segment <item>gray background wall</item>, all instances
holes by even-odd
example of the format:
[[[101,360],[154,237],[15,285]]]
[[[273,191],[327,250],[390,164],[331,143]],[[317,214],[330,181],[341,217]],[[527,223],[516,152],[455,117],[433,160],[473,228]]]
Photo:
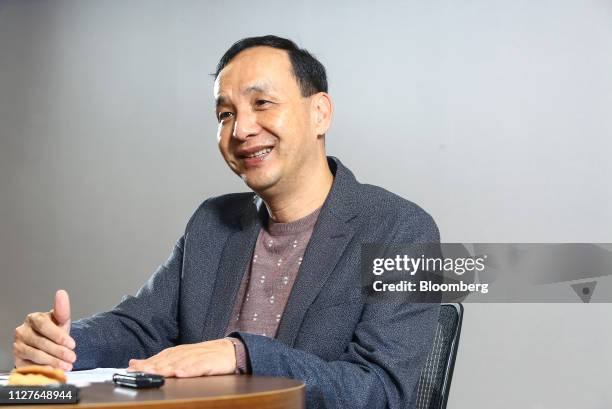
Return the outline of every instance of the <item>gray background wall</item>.
[[[362,181],[381,185],[424,206],[436,219],[445,242],[612,242],[612,192],[610,188],[612,140],[612,2],[606,1],[442,1],[334,2],[315,0],[307,2],[85,1],[1,1],[0,10],[0,368],[10,367],[12,330],[28,312],[49,309],[54,289],[65,288],[70,292],[76,318],[109,308],[125,293],[133,293],[169,252],[190,214],[203,198],[245,188],[224,165],[216,147],[210,74],[219,56],[234,41],[245,36],[272,33],[291,37],[315,53],[327,67],[336,108],[334,125],[328,136],[329,151],[350,166]],[[612,304],[468,305],[449,408],[605,408],[612,403],[608,377],[612,362]]]

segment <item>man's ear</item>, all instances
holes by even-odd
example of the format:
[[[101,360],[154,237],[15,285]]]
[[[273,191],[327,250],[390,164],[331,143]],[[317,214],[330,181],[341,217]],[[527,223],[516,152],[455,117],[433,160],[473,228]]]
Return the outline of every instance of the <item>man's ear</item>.
[[[313,114],[313,121],[317,136],[324,135],[330,127],[333,111],[333,105],[330,96],[324,92],[320,92],[312,96],[312,102],[311,106]]]

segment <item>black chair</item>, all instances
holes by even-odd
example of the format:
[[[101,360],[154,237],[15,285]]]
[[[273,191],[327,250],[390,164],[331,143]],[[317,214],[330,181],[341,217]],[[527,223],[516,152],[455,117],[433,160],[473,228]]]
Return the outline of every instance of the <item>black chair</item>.
[[[439,317],[432,348],[427,358],[421,373],[417,393],[416,409],[446,409],[448,397],[461,330],[463,314],[463,306],[459,303],[441,304]]]

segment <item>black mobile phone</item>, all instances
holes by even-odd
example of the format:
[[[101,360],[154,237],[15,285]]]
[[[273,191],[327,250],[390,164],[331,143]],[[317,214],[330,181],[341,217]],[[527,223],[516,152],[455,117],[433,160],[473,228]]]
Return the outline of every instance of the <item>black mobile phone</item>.
[[[164,377],[160,375],[152,374],[141,372],[129,372],[127,373],[117,373],[113,375],[113,381],[116,385],[140,389],[145,388],[158,388],[165,384]]]

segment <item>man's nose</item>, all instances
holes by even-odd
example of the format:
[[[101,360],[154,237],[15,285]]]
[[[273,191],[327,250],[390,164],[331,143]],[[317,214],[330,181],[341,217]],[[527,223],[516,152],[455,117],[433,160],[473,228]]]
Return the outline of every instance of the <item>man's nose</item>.
[[[242,112],[236,114],[232,136],[237,139],[243,141],[252,136],[256,135],[260,132],[261,128],[257,121],[256,115],[251,112]]]

